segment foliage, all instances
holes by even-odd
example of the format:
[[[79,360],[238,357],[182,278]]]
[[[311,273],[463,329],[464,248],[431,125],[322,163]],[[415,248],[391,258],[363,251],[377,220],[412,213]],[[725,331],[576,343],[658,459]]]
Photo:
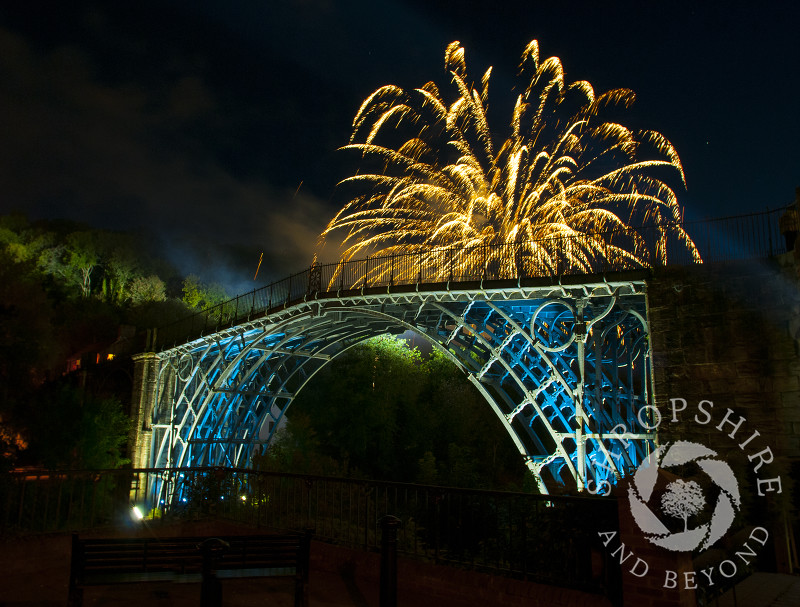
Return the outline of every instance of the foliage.
[[[49,386],[37,394],[38,398],[24,414],[30,427],[36,428],[36,432],[31,435],[29,456],[49,468],[80,469],[98,469],[117,468],[128,461],[121,455],[130,427],[130,420],[123,410],[120,402],[116,398],[98,397],[68,381]]]
[[[320,451],[321,444],[316,432],[313,427],[311,418],[307,414],[299,413],[289,420],[284,428],[278,431],[268,451],[261,455],[255,457],[257,467],[264,470],[273,471],[284,471],[289,470],[296,473],[332,476],[359,476],[358,471],[350,468],[347,460],[341,462],[328,455],[323,455]]]
[[[66,239],[65,257],[66,263],[71,272],[69,278],[79,286],[81,295],[89,298],[92,290],[92,283],[91,278],[95,267],[99,265],[100,261],[99,249],[96,234],[90,231],[81,231],[69,234]]]
[[[131,421],[129,417],[124,413],[121,403],[115,398],[88,398],[84,403],[81,413],[81,424],[75,447],[77,467],[85,469],[100,469],[117,468],[130,462],[129,458],[123,457],[123,452],[127,442]]]
[[[527,474],[508,436],[489,406],[458,369],[442,354],[436,350],[426,357],[397,337],[384,336],[363,342],[324,367],[296,398],[287,415],[287,425],[265,455],[257,459],[260,466],[268,469],[320,474],[338,474],[400,481],[473,487],[521,487]]]
[[[231,298],[220,284],[208,284],[202,283],[198,277],[194,275],[187,276],[183,283],[183,301],[189,308],[198,309],[205,309],[222,303]]]
[[[434,485],[439,484],[436,457],[431,451],[426,451],[418,462],[418,470],[417,479],[419,483],[423,484]]]
[[[161,302],[166,300],[166,286],[163,280],[156,275],[148,276],[137,276],[130,281],[129,293],[131,302],[133,306],[144,304],[148,302]]]
[[[151,257],[146,240],[131,234],[92,229],[84,225],[65,222],[39,222],[31,224],[21,215],[0,216],[0,249],[13,263],[32,263],[30,274],[35,276],[59,298],[88,298],[93,296],[120,307],[161,300],[166,297],[166,280],[176,272],[166,264]]]
[[[133,291],[128,288],[132,281],[143,278],[139,273],[139,256],[135,246],[129,236],[105,233],[102,238],[102,248],[104,252],[104,268],[102,283],[102,295],[108,301],[122,304],[128,299],[134,299]],[[156,290],[151,294],[158,295],[158,291]],[[163,289],[163,282],[158,279],[161,283]]]
[[[55,364],[62,352],[58,344],[52,339],[55,311],[42,285],[35,279],[33,265],[29,262],[15,263],[7,250],[0,252],[0,413],[10,413],[16,404],[24,402],[26,395],[43,382],[48,370]]]
[[[177,272],[166,263],[151,256],[148,241],[129,234],[93,229],[84,225],[63,221],[29,222],[22,214],[0,216],[0,452],[3,466],[21,464],[57,467],[114,467],[120,463],[126,435],[122,403],[130,397],[130,384],[92,395],[92,373],[80,376],[89,383],[79,390],[53,382],[68,370],[68,361],[85,360],[83,356],[117,340],[122,325],[150,328],[187,315],[190,311],[180,298],[180,292],[167,286]],[[206,300],[221,296],[221,291],[200,286]]]
[[[123,461],[121,451],[127,432],[123,406],[113,390],[97,393],[90,374],[69,374],[66,381],[52,382],[65,372],[65,359],[115,339],[121,322],[148,329],[185,316],[189,307],[212,306],[227,298],[222,288],[192,276],[177,282],[128,235],[96,230],[70,223],[29,223],[23,216],[0,216],[0,414],[3,426],[2,452],[16,456],[19,463],[55,467],[113,467]],[[436,351],[426,357],[396,338],[384,336],[351,349],[325,367],[301,393],[290,410],[288,422],[259,464],[267,468],[331,475],[343,475],[473,486],[503,486],[527,482],[520,458],[488,405],[444,355]],[[76,385],[79,379],[89,377],[85,385]],[[130,394],[116,391],[124,400]]]

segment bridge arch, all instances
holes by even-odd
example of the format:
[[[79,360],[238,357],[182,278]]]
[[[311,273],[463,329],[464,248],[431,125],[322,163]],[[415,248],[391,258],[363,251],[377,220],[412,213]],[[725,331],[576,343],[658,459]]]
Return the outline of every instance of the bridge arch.
[[[376,335],[414,330],[443,352],[464,371],[469,381],[480,391],[504,426],[543,493],[558,484],[597,491],[648,457],[655,436],[640,425],[639,412],[652,403],[650,354],[644,281],[640,277],[613,281],[604,279],[562,286],[546,280],[526,287],[511,283],[489,288],[462,289],[405,287],[355,290],[307,298],[151,355],[152,379],[138,432],[136,462],[151,467],[212,466],[246,467],[256,447],[269,443],[295,397],[325,364],[356,344]]]

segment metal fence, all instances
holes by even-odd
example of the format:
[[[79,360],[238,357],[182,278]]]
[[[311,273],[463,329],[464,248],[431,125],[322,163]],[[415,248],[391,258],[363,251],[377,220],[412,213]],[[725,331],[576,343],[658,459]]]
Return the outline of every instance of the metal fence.
[[[0,532],[7,533],[49,532],[88,529],[109,525],[113,526],[129,524],[130,520],[129,499],[133,477],[128,470],[109,471],[50,472],[46,471],[28,471],[0,475]]]
[[[487,491],[222,468],[206,469],[189,468],[17,474],[0,480],[0,521],[5,532],[47,532],[141,525],[157,526],[169,522],[213,518],[231,520],[258,527],[280,530],[311,530],[316,539],[368,550],[377,550],[380,544],[380,518],[393,514],[403,522],[398,534],[398,552],[435,562],[454,564],[612,596],[619,594],[619,567],[601,546],[597,531],[618,530],[617,507],[615,499],[544,496],[521,493]],[[145,519],[132,515],[136,505]]]
[[[613,248],[596,251],[591,257],[591,270],[573,261],[571,251],[585,248],[582,238],[551,238],[530,242],[518,242],[462,248],[432,249],[426,252],[379,256],[330,264],[314,264],[308,269],[159,328],[154,333],[148,346],[155,350],[164,349],[307,299],[346,293],[364,288],[402,288],[409,285],[440,285],[444,288],[454,288],[480,282],[616,272],[662,265],[688,265],[696,262],[687,248],[674,238],[663,240],[664,232],[672,227],[655,225],[637,229],[634,237],[652,251],[660,240],[665,247],[663,258],[652,258],[648,264],[637,263]],[[769,257],[785,251],[778,221],[785,209],[778,209],[761,213],[687,223],[682,226],[695,243],[704,263],[726,262]],[[538,248],[557,252],[548,264],[531,269],[523,260]],[[610,243],[619,238],[630,240],[631,234],[599,234],[597,239]],[[497,263],[499,259],[513,260],[507,264]]]

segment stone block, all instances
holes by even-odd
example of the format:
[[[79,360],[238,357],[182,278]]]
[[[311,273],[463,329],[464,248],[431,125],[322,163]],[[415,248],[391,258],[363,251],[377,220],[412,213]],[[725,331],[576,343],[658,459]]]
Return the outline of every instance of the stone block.
[[[651,340],[653,351],[662,352],[681,349],[683,341],[680,331],[662,331],[660,332],[651,334]]]
[[[737,376],[737,364],[726,362],[719,362],[717,363],[711,363],[689,364],[689,376],[699,380],[711,380],[720,379],[731,380]]]
[[[800,457],[800,436],[789,436],[785,438],[785,449],[781,451],[781,454],[785,456],[795,458]]]
[[[796,344],[793,339],[789,338],[788,335],[780,335],[780,338],[772,337],[772,339],[768,339],[768,344],[769,358],[777,360],[788,360],[792,361],[797,360],[797,355]]]
[[[750,361],[753,354],[752,349],[747,347],[747,345],[743,344],[730,346],[732,345],[714,344],[719,346],[720,355],[725,357],[725,359],[736,363],[740,363]]]
[[[800,390],[800,381],[797,375],[776,375],[774,374],[770,376],[769,381],[773,390],[779,393],[790,392],[795,392]]]
[[[793,407],[789,408],[782,409],[778,414],[780,420],[784,422],[800,422],[800,407]]]
[[[734,376],[739,377],[764,377],[770,365],[770,363],[762,359],[750,356],[747,359],[734,363]]]
[[[800,353],[795,359],[790,359],[779,361],[775,361],[774,366],[775,370],[773,375],[777,377],[792,376],[796,378],[800,381]]]
[[[744,416],[749,419],[762,419],[766,417],[765,411],[775,412],[778,408],[778,400],[773,393],[741,392],[739,393],[734,393],[732,399],[723,401],[721,398],[717,407],[722,410],[727,407],[732,409],[739,414]],[[770,418],[774,418],[774,413]]]
[[[790,439],[791,435],[780,434],[773,437],[773,444],[774,448],[777,452],[785,455],[790,451],[792,447]]]
[[[729,384],[729,390],[735,394],[746,393],[752,393],[760,395],[763,395],[766,379],[762,376],[751,376],[738,377],[732,378]]]
[[[666,366],[666,365],[657,370],[656,376],[661,377],[665,380],[676,381],[688,381],[690,377],[689,371],[687,365],[678,365]]]
[[[781,406],[785,409],[796,409],[800,410],[800,390],[794,390],[790,391],[780,392],[780,402]]]

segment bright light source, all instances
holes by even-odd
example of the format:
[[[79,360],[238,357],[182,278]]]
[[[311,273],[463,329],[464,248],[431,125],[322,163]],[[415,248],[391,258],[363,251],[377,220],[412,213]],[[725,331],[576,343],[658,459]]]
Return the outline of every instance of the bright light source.
[[[141,520],[144,518],[144,514],[141,511],[138,506],[134,506],[132,509],[132,516],[137,520]]]
[[[240,499],[244,502],[245,500],[246,502],[247,497],[244,495],[242,495]]]

